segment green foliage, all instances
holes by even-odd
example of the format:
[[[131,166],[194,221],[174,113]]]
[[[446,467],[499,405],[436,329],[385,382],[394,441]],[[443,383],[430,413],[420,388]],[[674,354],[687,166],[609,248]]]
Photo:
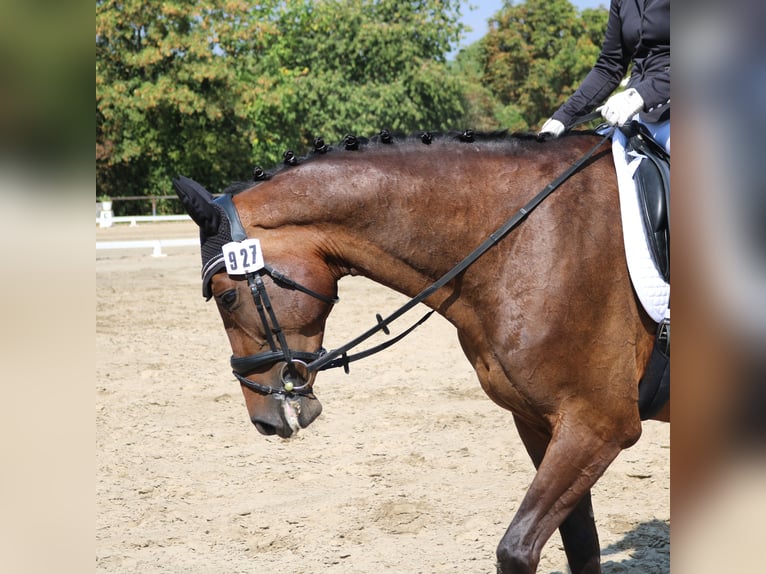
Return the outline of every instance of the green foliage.
[[[497,128],[497,123],[493,113],[497,101],[486,86],[482,82],[482,74],[483,46],[481,42],[475,42],[457,54],[454,61],[450,63],[449,72],[450,76],[460,79],[463,85],[461,96],[464,110],[462,126],[481,131],[491,131]]]
[[[508,123],[514,118],[527,129],[538,126],[574,92],[597,58],[605,32],[608,15],[606,10],[586,10],[580,15],[568,0],[527,0],[524,4],[514,5],[507,3],[490,21],[490,30],[483,40],[483,82],[498,101],[503,104],[500,117]]]
[[[178,173],[185,173],[210,183],[220,184],[229,179],[250,153],[249,126],[237,103],[243,94],[237,67],[248,60],[226,59],[216,54],[215,47],[221,37],[230,42],[242,41],[249,33],[245,19],[256,20],[258,9],[251,8],[247,3],[228,0],[175,0],[153,3],[140,0],[98,0],[96,6],[96,129],[97,191],[117,195],[167,194],[170,180]]]
[[[508,2],[492,21],[489,34],[448,62],[445,58],[463,33],[459,0],[271,0],[255,3],[245,0],[166,0],[158,3],[139,0],[96,0],[96,193],[114,196],[171,195],[170,180],[182,172],[217,192],[234,179],[248,179],[255,164],[267,169],[278,163],[288,148],[302,155],[318,135],[331,145],[348,133],[370,136],[382,128],[399,131],[462,129],[527,129],[549,115],[573,91],[595,61],[608,17],[605,10],[577,12],[567,0],[530,0],[515,7]]]
[[[115,196],[168,193],[170,178],[181,172],[217,190],[233,179],[247,178],[255,162],[270,168],[289,147],[302,154],[317,134],[329,142],[339,141],[347,133],[370,135],[384,126],[394,130],[439,129],[454,125],[462,117],[461,81],[447,76],[445,56],[461,34],[458,0],[326,0],[322,1],[292,0],[253,3],[243,0],[173,0],[149,4],[140,0],[98,0],[96,6],[96,126],[97,191]]]
[[[438,129],[455,123],[462,115],[460,80],[446,76],[445,55],[457,40],[461,27],[457,22],[459,1],[329,0],[318,2],[287,0],[274,21],[280,35],[247,77],[257,92],[248,101],[249,116],[259,128],[254,152],[266,166],[279,159],[286,146],[304,150],[317,135],[329,142],[339,141],[347,133],[369,135],[384,127],[395,130]]]
[[[10,170],[28,170],[37,176],[42,173],[71,174],[81,169],[86,158],[88,169],[92,160],[85,155],[90,144],[91,126],[84,122],[90,116],[85,92],[90,65],[90,40],[80,24],[88,16],[82,6],[74,3],[52,2],[0,2],[0,159],[4,176]]]

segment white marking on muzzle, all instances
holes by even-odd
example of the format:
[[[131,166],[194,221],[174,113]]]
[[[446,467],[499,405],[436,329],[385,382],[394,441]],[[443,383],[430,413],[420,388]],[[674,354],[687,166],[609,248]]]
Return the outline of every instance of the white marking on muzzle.
[[[300,404],[296,401],[286,398],[282,399],[282,407],[285,421],[292,430],[294,435],[299,431],[300,427],[298,419],[298,415],[300,411]]]

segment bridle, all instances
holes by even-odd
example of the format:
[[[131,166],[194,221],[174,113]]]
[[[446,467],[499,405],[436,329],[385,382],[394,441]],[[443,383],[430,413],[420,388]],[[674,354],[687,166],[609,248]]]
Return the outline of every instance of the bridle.
[[[268,265],[264,265],[258,272],[245,275],[256,310],[261,321],[270,350],[241,357],[231,356],[230,361],[233,373],[242,386],[263,395],[292,396],[308,396],[313,398],[313,373],[322,370],[343,367],[345,372],[349,373],[349,363],[369,356],[391,346],[403,338],[430,317],[433,311],[429,312],[413,325],[395,337],[364,351],[351,355],[347,353],[349,349],[379,330],[389,335],[387,324],[392,318],[384,324],[380,315],[376,315],[379,325],[366,336],[358,338],[353,346],[345,345],[342,351],[335,350],[329,353],[322,347],[317,352],[297,351],[290,348],[272,305],[263,278],[267,274],[278,286],[299,291],[330,305],[338,304],[339,298],[321,294],[295,281]],[[232,241],[241,241],[248,238],[230,195],[226,194],[215,199],[214,203],[222,209],[229,222]],[[281,388],[261,384],[249,379],[246,375],[255,371],[268,369],[281,362],[280,378]],[[213,274],[223,267],[224,254],[219,254],[203,266],[203,282],[209,281]]]
[[[238,357],[233,355],[230,360],[233,373],[241,385],[262,395],[288,395],[313,396],[313,377],[307,366],[327,352],[323,348],[316,352],[296,351],[290,348],[273,307],[262,276],[267,275],[279,286],[299,291],[330,305],[334,305],[340,300],[336,297],[327,296],[310,289],[291,279],[268,265],[264,265],[260,270],[245,275],[252,298],[263,327],[269,351]],[[247,236],[230,195],[225,194],[212,201],[222,209],[229,222],[232,241],[237,242],[245,240]],[[249,379],[246,375],[252,372],[271,368],[278,363],[282,363],[280,374],[281,388],[264,385]],[[203,269],[203,282],[209,281],[215,271],[224,267],[224,255],[221,253],[206,263]]]
[[[299,291],[330,305],[336,304],[340,299],[321,294],[298,283],[268,265],[264,265],[259,271],[246,274],[248,285],[271,350],[240,357],[232,356],[230,362],[234,375],[242,386],[263,395],[290,396],[305,396],[313,398],[313,384],[316,372],[342,366],[348,374],[349,363],[374,354],[396,343],[428,319],[434,311],[430,311],[410,327],[395,337],[371,348],[350,356],[347,352],[379,331],[389,334],[388,325],[428,297],[464,271],[526,218],[528,214],[565,181],[584,166],[593,155],[612,134],[611,128],[605,134],[602,139],[558,177],[550,183],[460,262],[436,281],[384,319],[376,313],[377,324],[344,345],[329,352],[322,348],[315,352],[297,351],[290,348],[272,305],[262,275],[268,275],[278,286]],[[248,239],[230,194],[225,194],[213,200],[224,212],[230,224],[232,242]],[[249,379],[246,375],[255,371],[271,368],[278,363],[282,363],[280,374],[281,388],[261,384]],[[224,267],[222,253],[206,263],[203,268],[203,283],[210,280],[214,271]]]
[[[262,394],[281,394],[310,395],[312,391],[313,378],[307,368],[308,363],[313,361],[325,353],[324,349],[314,352],[297,351],[290,349],[271,302],[261,275],[250,273],[247,278],[249,288],[259,316],[263,325],[270,351],[239,357],[231,356],[231,365],[235,376],[243,386]],[[254,371],[270,367],[279,362],[283,363],[280,373],[281,389],[263,385],[248,379],[245,375]],[[288,281],[291,286],[328,304],[338,303],[338,298],[331,298],[315,292],[292,281]],[[271,268],[264,269],[264,274],[268,274],[277,283],[282,282],[276,277],[284,277]]]

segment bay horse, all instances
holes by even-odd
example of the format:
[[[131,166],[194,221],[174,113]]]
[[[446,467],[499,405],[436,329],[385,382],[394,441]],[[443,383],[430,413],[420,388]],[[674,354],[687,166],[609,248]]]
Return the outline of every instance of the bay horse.
[[[218,200],[193,180],[181,177],[173,182],[176,191],[201,231],[204,295],[215,300],[233,351],[232,366],[240,382],[250,418],[260,434],[288,437],[316,419],[322,408],[313,391],[327,317],[336,301],[338,280],[347,275],[360,275],[412,297],[428,288],[528,202],[531,197],[588,152],[593,154],[531,213],[522,212],[521,221],[475,261],[438,288],[426,292],[425,303],[456,327],[459,341],[485,392],[495,403],[511,412],[518,432],[537,472],[497,549],[497,572],[519,574],[536,573],[542,547],[558,527],[572,574],[601,573],[599,544],[589,491],[620,451],[633,445],[641,435],[637,387],[654,344],[655,324],[644,312],[631,287],[624,254],[616,178],[610,148],[598,134],[580,131],[545,143],[532,137],[470,134],[393,138],[385,131],[367,142],[348,136],[342,150],[318,144],[305,159],[286,152],[285,165],[270,175],[257,168],[254,181],[234,186]],[[247,238],[259,240],[251,255],[264,259],[259,270],[237,275],[237,253],[224,255],[222,245]],[[669,421],[668,407],[654,418]],[[344,364],[345,351],[333,366]]]

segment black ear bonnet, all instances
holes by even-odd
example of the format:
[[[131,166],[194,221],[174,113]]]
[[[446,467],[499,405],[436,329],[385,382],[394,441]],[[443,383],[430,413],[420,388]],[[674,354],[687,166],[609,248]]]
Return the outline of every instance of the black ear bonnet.
[[[226,194],[217,198],[212,202],[214,206],[222,215],[219,219],[219,224],[215,235],[207,236],[201,231],[202,281],[202,289],[203,295],[208,301],[212,296],[211,282],[213,275],[225,269],[225,263],[222,248],[225,244],[234,241],[243,241],[247,236],[234,206],[231,195]]]
[[[211,282],[213,275],[225,269],[224,257],[222,251],[223,245],[232,241],[242,241],[247,237],[233,203],[231,194],[224,194],[216,199],[198,183],[181,175],[173,184],[179,197],[192,218],[200,228],[200,235],[202,270],[202,294],[208,301],[212,296]]]

